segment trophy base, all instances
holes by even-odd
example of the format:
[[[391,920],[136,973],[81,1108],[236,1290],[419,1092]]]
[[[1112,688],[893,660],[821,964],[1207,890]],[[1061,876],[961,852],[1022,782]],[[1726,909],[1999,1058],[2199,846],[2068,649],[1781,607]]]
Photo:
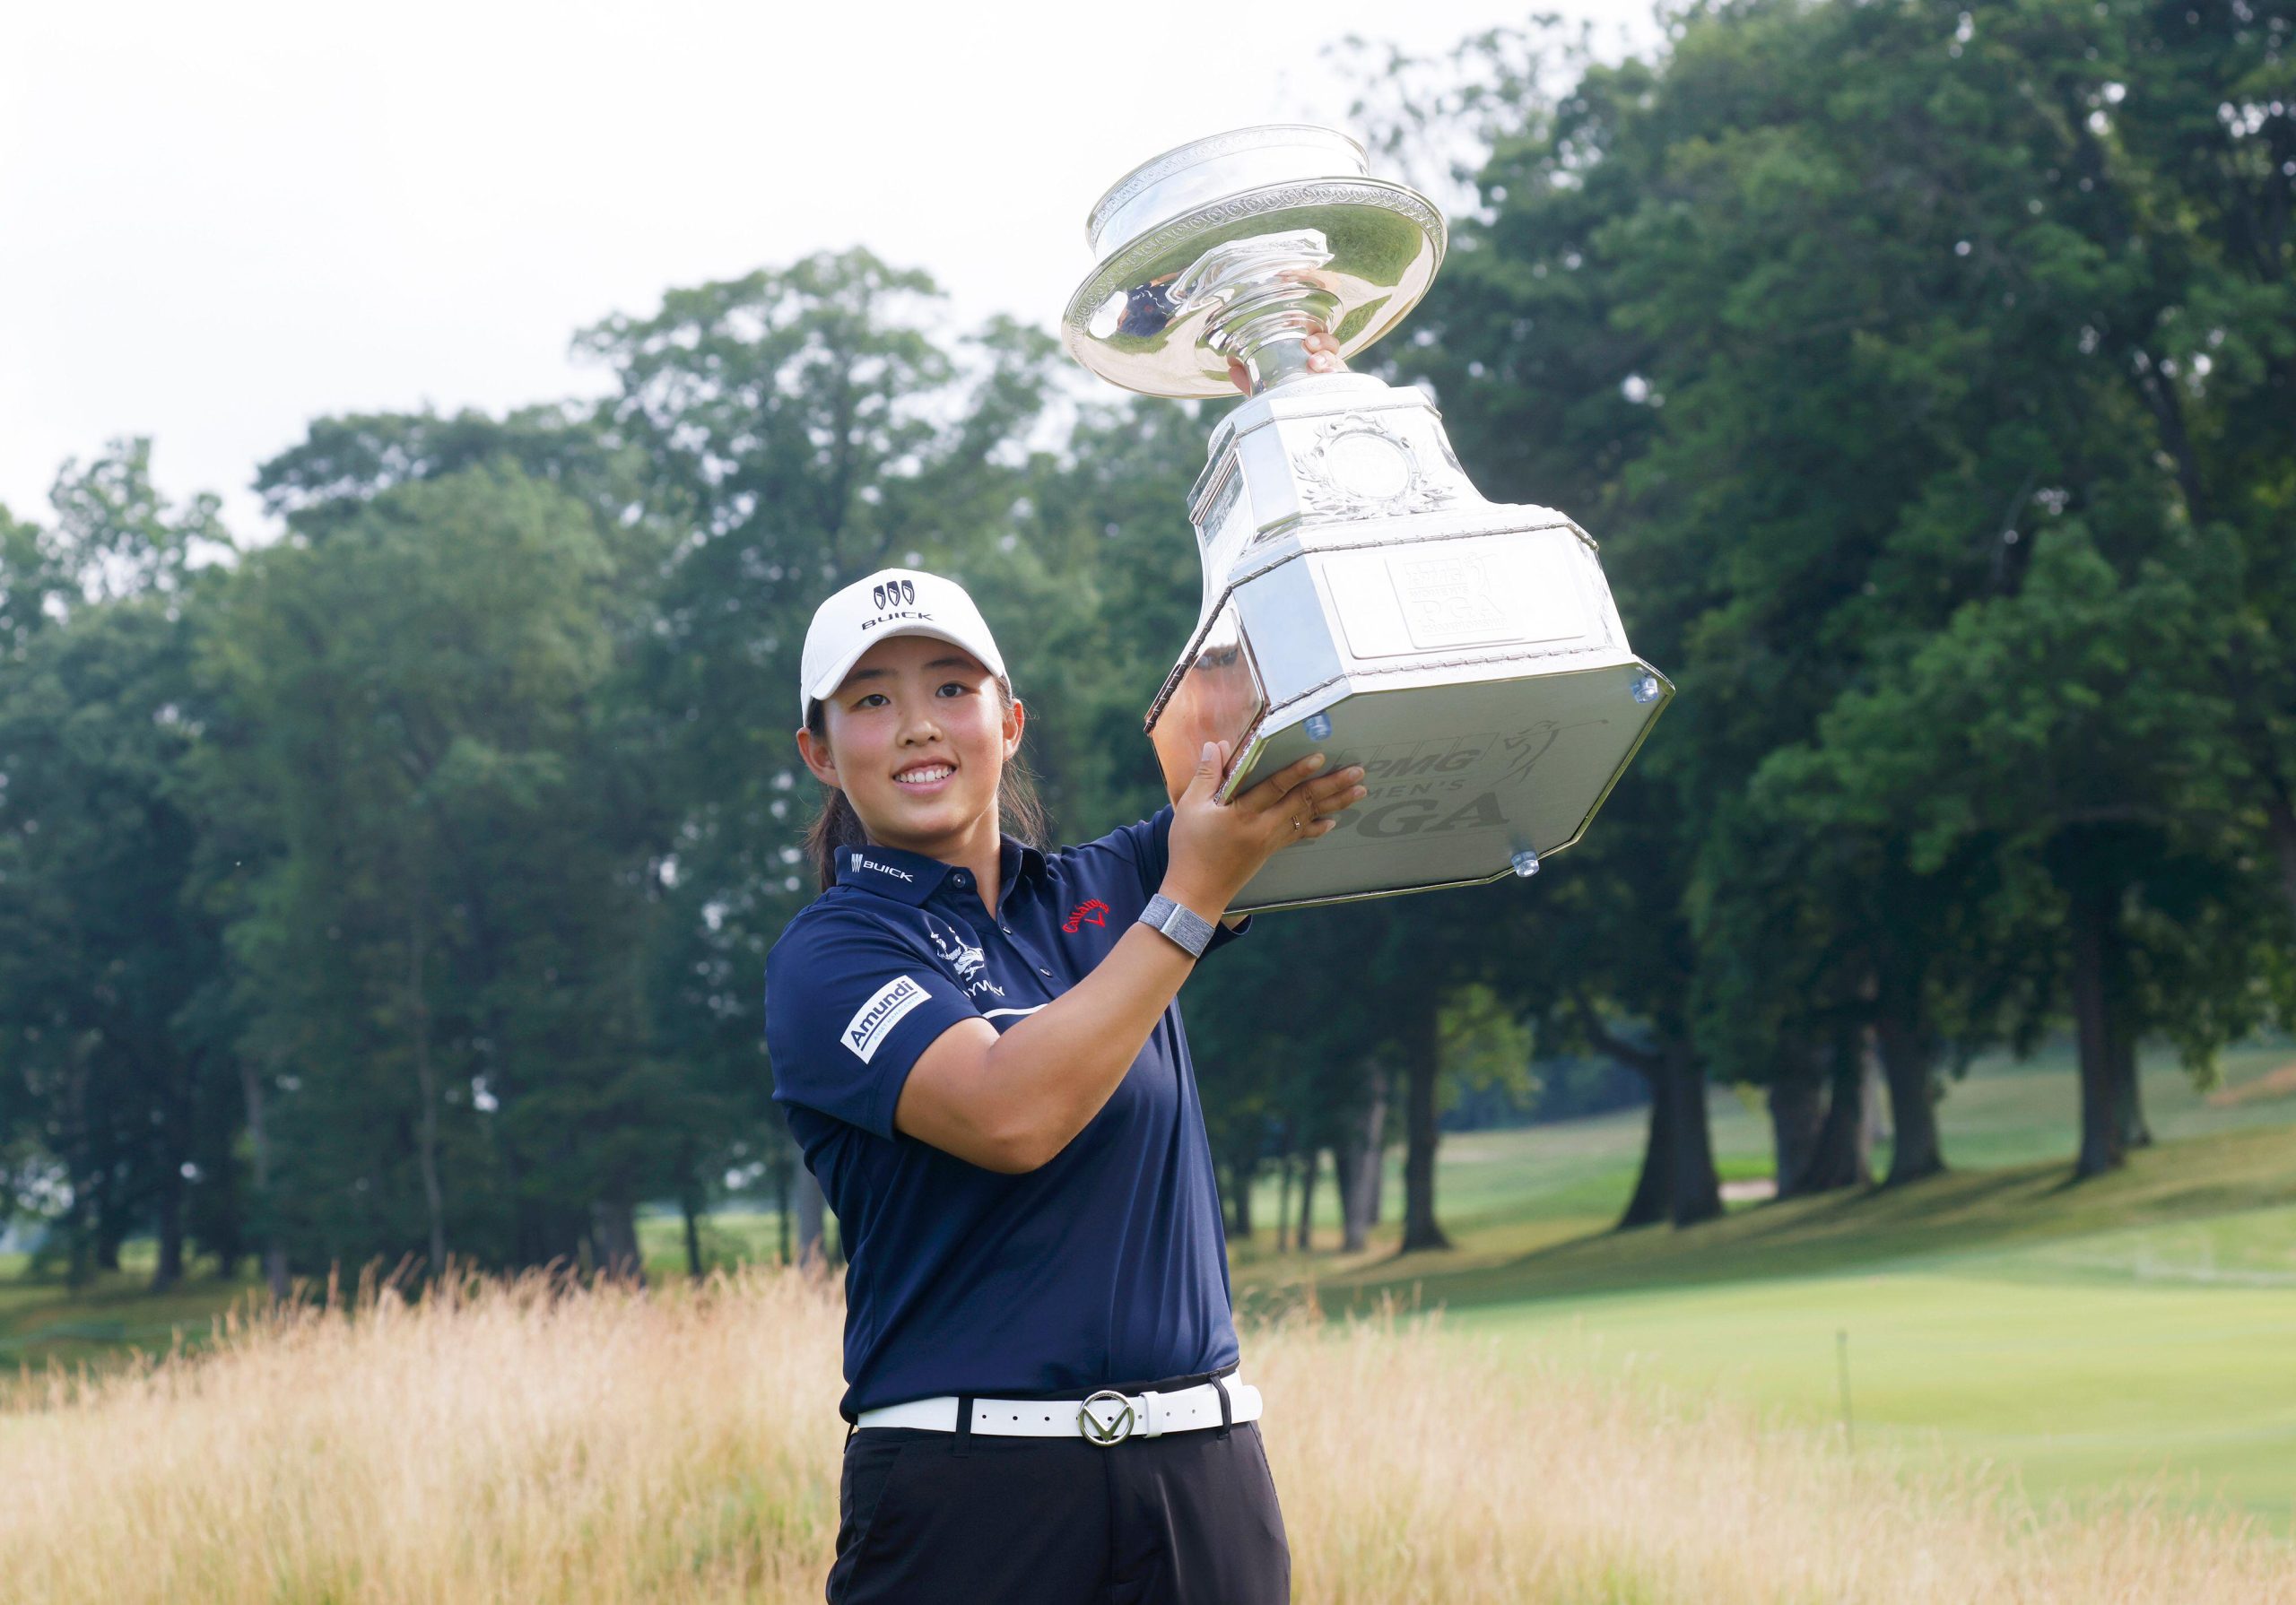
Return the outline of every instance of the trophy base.
[[[1485,881],[1528,871],[1578,839],[1672,695],[1671,684],[1630,649],[1590,539],[1552,509],[1488,503],[1467,482],[1423,394],[1353,375],[1299,381],[1243,404],[1222,428],[1191,505],[1205,564],[1205,602],[1196,633],[1146,721],[1171,796],[1187,788],[1206,740],[1230,742],[1233,758],[1221,795],[1229,799],[1312,750],[1327,753],[1331,768],[1363,764],[1368,792],[1326,836],[1279,851],[1231,905],[1239,911],[1300,907]]]
[[[1351,693],[1313,716],[1304,714],[1257,733],[1231,770],[1227,792],[1242,790],[1313,751],[1326,752],[1332,769],[1361,763],[1368,796],[1343,813],[1330,834],[1277,853],[1231,905],[1238,912],[1308,906],[1485,882],[1518,873],[1578,841],[1643,740],[1669,688],[1639,659],[1599,667],[1552,671],[1472,684],[1454,681]],[[1311,716],[1329,721],[1329,733],[1318,739],[1306,728]]]

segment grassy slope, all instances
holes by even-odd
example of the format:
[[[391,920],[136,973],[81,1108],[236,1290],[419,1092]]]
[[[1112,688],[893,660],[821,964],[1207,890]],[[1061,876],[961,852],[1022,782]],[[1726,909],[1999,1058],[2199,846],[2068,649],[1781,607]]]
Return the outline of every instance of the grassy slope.
[[[2169,1063],[2148,1065],[2148,1100],[2159,1143],[2121,1173],[2076,1188],[2066,1185],[2074,1094],[2068,1065],[2049,1060],[2019,1071],[1996,1067],[1956,1089],[1944,1109],[1947,1155],[1961,1170],[1903,1193],[1848,1195],[1743,1209],[1693,1231],[1606,1232],[1631,1175],[1636,1123],[1612,1120],[1447,1140],[1445,1219],[1460,1247],[1446,1254],[1275,1255],[1267,1232],[1239,1255],[1238,1281],[1247,1300],[1283,1297],[1310,1282],[1326,1308],[1361,1307],[1385,1295],[1448,1308],[1454,1326],[1611,1366],[1631,1364],[1657,1383],[1722,1390],[1810,1421],[1841,1419],[1838,1334],[1847,1332],[1853,1418],[1861,1439],[1909,1438],[2012,1465],[2036,1494],[2074,1494],[2165,1472],[2179,1497],[2223,1497],[2284,1527],[2296,1525],[2296,1096],[2210,1103]],[[1764,1167],[1764,1123],[1733,1097],[1716,1099],[1717,1139],[1727,1173]],[[2236,1055],[2226,1067],[2232,1088],[2257,1087],[2291,1055],[2283,1049]]]

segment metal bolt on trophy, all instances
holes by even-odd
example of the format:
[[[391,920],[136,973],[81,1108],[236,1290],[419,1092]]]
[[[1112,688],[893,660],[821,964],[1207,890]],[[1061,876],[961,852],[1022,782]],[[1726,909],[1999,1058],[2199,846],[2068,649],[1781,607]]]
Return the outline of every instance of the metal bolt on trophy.
[[[1488,502],[1468,482],[1425,395],[1363,374],[1309,372],[1302,342],[1320,330],[1351,357],[1394,329],[1427,291],[1445,251],[1445,221],[1428,199],[1405,186],[1371,178],[1360,144],[1325,127],[1271,125],[1201,139],[1153,159],[1121,179],[1091,210],[1087,237],[1100,264],[1070,301],[1062,329],[1067,350],[1092,372],[1134,391],[1179,398],[1231,395],[1230,360],[1246,365],[1252,394],[1220,423],[1188,504],[1205,572],[1200,622],[1145,719],[1172,796],[1184,791],[1207,739],[1233,744],[1223,799],[1314,750],[1365,768],[1368,794],[1327,836],[1274,855],[1232,904],[1238,911],[1312,905],[1530,875],[1544,857],[1576,843],[1674,691],[1671,683],[1630,649],[1590,537],[1562,512]]]

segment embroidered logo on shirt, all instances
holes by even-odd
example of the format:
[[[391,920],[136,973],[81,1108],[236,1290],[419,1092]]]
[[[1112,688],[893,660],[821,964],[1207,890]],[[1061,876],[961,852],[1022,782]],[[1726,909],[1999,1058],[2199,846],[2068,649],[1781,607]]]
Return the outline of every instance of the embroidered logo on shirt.
[[[926,933],[943,960],[952,966],[958,979],[973,993],[987,993],[1001,997],[1004,995],[1003,989],[985,975],[985,954],[979,946],[965,942],[952,933],[944,937],[940,928],[928,921]]]
[[[905,882],[913,882],[915,877],[909,872],[868,858],[861,852],[857,850],[850,853],[850,866],[856,872],[865,869],[896,878]]]
[[[891,982],[860,1008],[845,1028],[842,1037],[845,1045],[865,1063],[871,1061],[876,1050],[895,1025],[929,995],[919,983],[904,975]]]
[[[1079,905],[1064,921],[1061,928],[1067,933],[1077,933],[1084,923],[1105,928],[1109,905],[1098,899],[1090,899]]]

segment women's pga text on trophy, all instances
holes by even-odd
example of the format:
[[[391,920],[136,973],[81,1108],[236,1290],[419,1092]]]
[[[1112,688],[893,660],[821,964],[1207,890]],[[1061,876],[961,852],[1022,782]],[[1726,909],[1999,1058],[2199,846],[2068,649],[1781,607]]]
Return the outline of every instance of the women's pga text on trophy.
[[[1219,424],[1188,505],[1205,573],[1201,620],[1145,721],[1172,796],[1186,789],[1205,740],[1232,743],[1225,797],[1314,750],[1365,768],[1368,794],[1327,836],[1274,855],[1232,905],[1239,912],[1345,900],[1532,874],[1543,857],[1577,842],[1674,690],[1628,644],[1590,537],[1561,512],[1486,501],[1468,482],[1426,396],[1362,374],[1309,372],[1302,342],[1323,330],[1350,356],[1391,331],[1426,291],[1444,253],[1445,223],[1431,202],[1406,187],[1370,178],[1362,147],[1328,128],[1274,125],[1202,139],[1153,159],[1126,177],[1092,209],[1087,236],[1100,262],[1068,305],[1062,333],[1070,353],[1101,377],[1146,395],[1210,397],[1231,394],[1230,360],[1249,371],[1252,395]]]

